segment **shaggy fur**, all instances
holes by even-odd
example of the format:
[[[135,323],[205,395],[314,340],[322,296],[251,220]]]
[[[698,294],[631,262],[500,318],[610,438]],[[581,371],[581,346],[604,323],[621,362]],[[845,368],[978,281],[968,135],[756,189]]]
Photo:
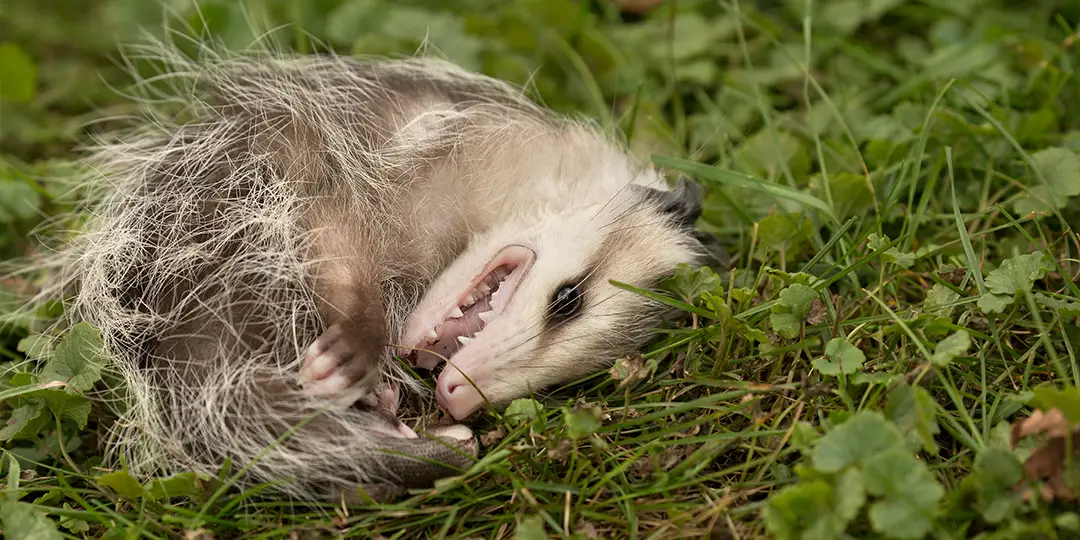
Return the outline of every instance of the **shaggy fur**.
[[[610,279],[651,287],[678,263],[697,261],[701,251],[691,232],[698,201],[689,183],[670,193],[657,173],[638,164],[588,122],[565,119],[540,108],[511,86],[433,59],[381,61],[329,56],[233,55],[203,49],[195,60],[164,44],[133,49],[128,56],[155,60],[164,70],[137,87],[144,108],[127,129],[100,141],[88,155],[89,221],[64,249],[40,263],[57,277],[41,298],[66,294],[64,324],[84,320],[99,328],[126,395],[114,405],[119,418],[109,438],[108,456],[141,476],[191,470],[214,474],[227,458],[237,466],[250,465],[241,483],[273,482],[280,492],[304,499],[326,499],[364,487],[419,487],[454,471],[386,452],[392,450],[468,467],[476,445],[467,432],[407,439],[395,417],[397,392],[425,393],[393,358],[394,346],[409,347],[445,319],[448,304],[502,247],[526,245],[536,256],[500,315],[454,356],[439,381],[468,374],[484,397],[496,404],[581,376],[642,345],[663,313],[663,307],[609,285]],[[338,382],[297,382],[310,345],[336,327],[349,346],[334,361]],[[553,320],[549,299],[565,283],[582,292],[583,306],[571,319]],[[382,401],[359,399],[376,389]]]

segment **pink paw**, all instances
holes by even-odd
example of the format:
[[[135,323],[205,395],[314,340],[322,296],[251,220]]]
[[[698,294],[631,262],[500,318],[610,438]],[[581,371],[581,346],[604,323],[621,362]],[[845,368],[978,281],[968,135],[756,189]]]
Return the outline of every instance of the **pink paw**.
[[[307,350],[300,373],[299,382],[307,393],[317,396],[331,396],[340,394],[368,375],[370,371],[367,359],[358,357],[358,349],[352,340],[348,338],[342,326],[334,324],[313,342]]]

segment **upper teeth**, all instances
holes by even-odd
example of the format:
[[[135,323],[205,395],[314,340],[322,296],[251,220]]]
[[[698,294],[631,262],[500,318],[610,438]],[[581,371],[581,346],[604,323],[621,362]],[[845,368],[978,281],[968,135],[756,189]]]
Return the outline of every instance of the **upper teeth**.
[[[474,339],[464,336],[460,336],[456,339],[463,345],[467,345]]]
[[[449,316],[452,318],[459,318],[463,317],[464,314],[460,308],[461,307],[455,307],[449,312]]]
[[[477,315],[484,323],[488,323],[492,317],[492,313],[489,311],[485,311],[477,314]]]
[[[425,337],[429,339],[436,339],[439,337],[438,334],[434,328],[430,330],[429,330]]]

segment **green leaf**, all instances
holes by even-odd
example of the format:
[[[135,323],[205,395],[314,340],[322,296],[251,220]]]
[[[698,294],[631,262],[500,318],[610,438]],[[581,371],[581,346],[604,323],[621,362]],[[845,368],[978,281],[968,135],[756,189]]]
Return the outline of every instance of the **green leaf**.
[[[728,338],[733,334],[741,336],[759,343],[764,343],[768,341],[767,335],[762,331],[753,327],[745,321],[736,317],[723,298],[714,296],[707,292],[702,295],[707,307],[714,313],[715,320],[719,322],[719,326],[712,326],[707,329],[710,338],[714,338],[716,343]]]
[[[21,220],[30,220],[38,217],[41,209],[41,196],[34,188],[22,181],[0,178],[0,223],[14,223]]]
[[[1080,533],[1080,515],[1074,512],[1062,512],[1062,513],[1054,517],[1054,525],[1059,529],[1070,533],[1074,536]]]
[[[850,468],[836,476],[835,507],[837,514],[845,524],[855,519],[866,502],[866,495],[864,482],[861,471],[855,468]]]
[[[601,410],[597,407],[589,407],[574,411],[564,410],[564,419],[567,429],[567,433],[570,438],[575,440],[590,436],[598,430],[602,425]]]
[[[1041,279],[1053,268],[1050,264],[1045,254],[1041,252],[1017,255],[1002,262],[1001,266],[987,275],[985,282],[987,289],[993,294],[1011,297],[1016,294],[1031,291],[1036,280]]]
[[[167,500],[182,497],[197,499],[203,496],[204,492],[203,486],[211,481],[210,477],[192,472],[183,472],[164,478],[153,478],[143,484],[143,489],[148,495],[150,499],[157,501]]]
[[[33,439],[46,424],[48,420],[44,406],[38,403],[30,403],[15,408],[11,413],[3,429],[0,429],[0,441]]]
[[[1004,312],[1005,308],[1012,303],[1013,299],[1011,296],[996,295],[991,293],[986,293],[977,300],[977,305],[984,313],[1000,313]]]
[[[851,494],[843,494],[844,504],[842,512],[836,507],[837,494],[834,487],[823,481],[813,481],[786,487],[769,498],[763,512],[766,526],[777,540],[827,539],[838,538],[844,532],[846,524],[842,514],[849,513],[852,506],[857,502]]]
[[[911,434],[920,442],[923,449],[935,456],[938,452],[938,447],[934,438],[940,431],[936,418],[936,404],[931,396],[925,389],[907,384],[900,384],[890,391],[885,411],[886,418],[896,424],[902,432]]]
[[[935,283],[928,292],[924,305],[924,310],[938,315],[949,316],[955,308],[954,303],[959,300],[959,295],[951,289],[939,283]]]
[[[1033,395],[1030,404],[1040,410],[1047,411],[1055,408],[1060,409],[1067,419],[1071,422],[1080,422],[1080,389],[1073,387],[1057,388],[1051,383],[1047,383],[1033,388]]]
[[[862,467],[864,483],[868,492],[883,499],[871,504],[869,515],[873,529],[892,538],[913,539],[923,538],[930,530],[939,508],[939,502],[944,495],[944,490],[924,463],[902,448],[893,448],[870,457]]]
[[[32,334],[20,340],[17,345],[17,350],[25,354],[28,358],[37,359],[44,359],[48,357],[52,354],[52,341],[49,336],[41,334]]]
[[[694,57],[706,52],[715,35],[712,30],[715,26],[698,13],[692,12],[684,12],[673,21],[674,29],[670,43],[655,43],[655,47],[662,49],[656,52],[659,56],[664,57],[668,54],[669,47],[674,61],[682,63]]]
[[[0,502],[0,522],[3,526],[4,537],[10,540],[59,540],[63,538],[56,527],[55,523],[33,505],[26,503],[6,500]]]
[[[807,454],[812,451],[813,446],[817,443],[821,436],[817,429],[813,424],[803,421],[798,421],[792,429],[791,445],[802,453]]]
[[[515,530],[514,540],[547,540],[548,536],[546,532],[543,520],[540,516],[529,516],[519,521]]]
[[[88,523],[84,520],[71,517],[61,517],[59,522],[60,526],[74,533],[83,533],[88,532],[90,528]],[[73,509],[69,503],[64,503],[63,505],[64,509],[71,511]]]
[[[806,285],[795,283],[780,291],[777,306],[792,314],[801,321],[806,319],[812,310],[814,300],[819,298],[819,293],[812,288]]]
[[[788,214],[778,213],[762,218],[757,225],[762,246],[767,246],[776,250],[786,252],[805,243],[813,233],[813,229],[811,221],[797,213]]]
[[[811,286],[819,280],[814,275],[804,272],[789,273],[778,269],[767,267],[765,270],[768,275],[777,277],[787,286],[797,283],[802,285]]]
[[[1014,208],[1019,215],[1026,215],[1032,212],[1047,212],[1055,208],[1065,208],[1070,198],[1080,194],[1080,157],[1074,152],[1064,147],[1049,147],[1033,153],[1031,157],[1035,167],[1046,181],[1045,185],[1031,187],[1031,195],[1016,201]]]
[[[126,471],[122,470],[101,475],[95,479],[99,485],[110,488],[122,497],[131,501],[136,501],[147,495],[145,490],[142,485],[136,478]]]
[[[363,35],[371,31],[372,27],[384,21],[387,4],[374,0],[346,0],[334,9],[327,18],[327,24],[325,30],[327,37],[336,43],[345,44],[350,44]]]
[[[504,415],[511,424],[519,424],[534,420],[542,416],[544,409],[543,405],[534,399],[528,398],[520,398],[512,401],[505,410]]]
[[[660,287],[675,294],[681,299],[691,302],[707,292],[715,296],[724,296],[724,282],[710,267],[704,266],[696,269],[685,263],[681,263],[675,269],[672,276],[661,282]]]
[[[771,133],[767,130],[759,130],[741,143],[733,153],[733,157],[741,169],[755,177],[769,179],[778,177],[782,171],[781,164],[786,163],[793,169],[793,175],[802,176],[808,164],[803,142],[791,135],[783,132]]]
[[[91,409],[91,402],[85,397],[65,389],[47,389],[37,394],[43,399],[52,413],[62,419],[68,419],[74,421],[80,430],[85,428]]]
[[[63,500],[64,496],[60,490],[56,489],[51,489],[32,501],[34,505],[52,505],[59,501]]]
[[[1080,302],[1070,301],[1060,299],[1049,296],[1043,293],[1037,293],[1034,295],[1037,302],[1045,307],[1059,312],[1062,317],[1073,317],[1080,316]]]
[[[8,467],[7,484],[5,490],[5,496],[8,501],[17,501],[22,495],[18,489],[20,481],[21,469],[19,463],[14,454],[8,453]]]
[[[13,43],[2,43],[0,47],[0,98],[16,102],[28,102],[35,97],[37,86],[37,67],[29,56],[17,45]]]
[[[935,347],[934,352],[930,359],[931,364],[937,367],[946,367],[956,358],[966,354],[971,344],[971,339],[967,331],[961,329],[940,341]]]
[[[821,12],[816,18],[820,16],[824,24],[839,31],[841,35],[851,34],[864,23],[873,21],[879,18],[891,9],[902,4],[904,0],[837,0],[822,5]]]
[[[889,247],[883,254],[882,258],[887,262],[891,262],[905,269],[910,268],[917,259],[917,255],[913,253],[904,253],[895,247]],[[874,251],[879,251],[886,248],[891,242],[890,238],[886,235],[880,235],[873,233],[868,236],[868,247]]]
[[[838,173],[830,174],[829,180],[830,192],[833,200],[834,212],[838,220],[842,221],[853,215],[864,215],[872,208],[874,199],[865,176],[850,173],[840,172]]]
[[[1022,494],[1012,488],[1023,479],[1023,467],[1016,455],[1005,448],[993,447],[985,447],[976,458],[969,478],[974,480],[976,488],[977,509],[990,524],[999,523],[1013,514],[1022,504]]]
[[[899,251],[895,246],[885,251],[883,258],[887,261],[895,263],[902,268],[907,269],[914,265],[917,257],[914,253],[904,253]]]
[[[789,313],[773,313],[770,317],[771,324],[774,330],[786,338],[791,339],[798,337],[801,326],[801,322],[793,315]]]
[[[796,283],[786,288],[779,293],[778,302],[771,309],[770,321],[774,329],[784,337],[790,339],[798,337],[802,324],[810,314],[813,304],[813,300],[819,296],[815,290],[808,286]]]
[[[872,233],[867,236],[867,246],[874,251],[879,251],[886,248],[891,242],[890,238],[886,235],[880,235],[876,233]]]
[[[815,359],[813,364],[823,375],[838,376],[844,374],[852,374],[860,371],[865,360],[865,355],[860,349],[850,344],[843,338],[835,338],[826,343],[825,352],[826,357]]]
[[[856,465],[880,452],[903,445],[903,437],[894,424],[887,421],[881,413],[876,411],[860,411],[821,438],[813,453],[813,466],[820,471],[828,473],[838,472],[851,465]]]
[[[54,355],[42,370],[39,376],[41,381],[63,381],[82,391],[89,391],[101,377],[101,371],[104,364],[104,347],[99,331],[91,325],[84,323],[78,323],[66,334],[57,346]]]

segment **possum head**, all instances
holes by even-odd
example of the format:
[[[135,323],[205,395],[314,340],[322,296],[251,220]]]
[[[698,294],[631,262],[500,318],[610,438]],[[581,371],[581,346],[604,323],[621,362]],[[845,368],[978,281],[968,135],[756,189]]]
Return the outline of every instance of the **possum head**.
[[[682,178],[675,190],[665,191],[636,185],[619,193],[610,202],[506,224],[476,236],[464,252],[439,276],[406,322],[400,353],[422,368],[433,369],[447,359],[436,386],[436,400],[460,421],[484,406],[486,401],[497,405],[596,372],[615,358],[642,347],[666,309],[659,304],[610,284],[613,280],[649,289],[671,273],[677,264],[697,262],[702,251],[692,230],[700,211],[700,187]]]

